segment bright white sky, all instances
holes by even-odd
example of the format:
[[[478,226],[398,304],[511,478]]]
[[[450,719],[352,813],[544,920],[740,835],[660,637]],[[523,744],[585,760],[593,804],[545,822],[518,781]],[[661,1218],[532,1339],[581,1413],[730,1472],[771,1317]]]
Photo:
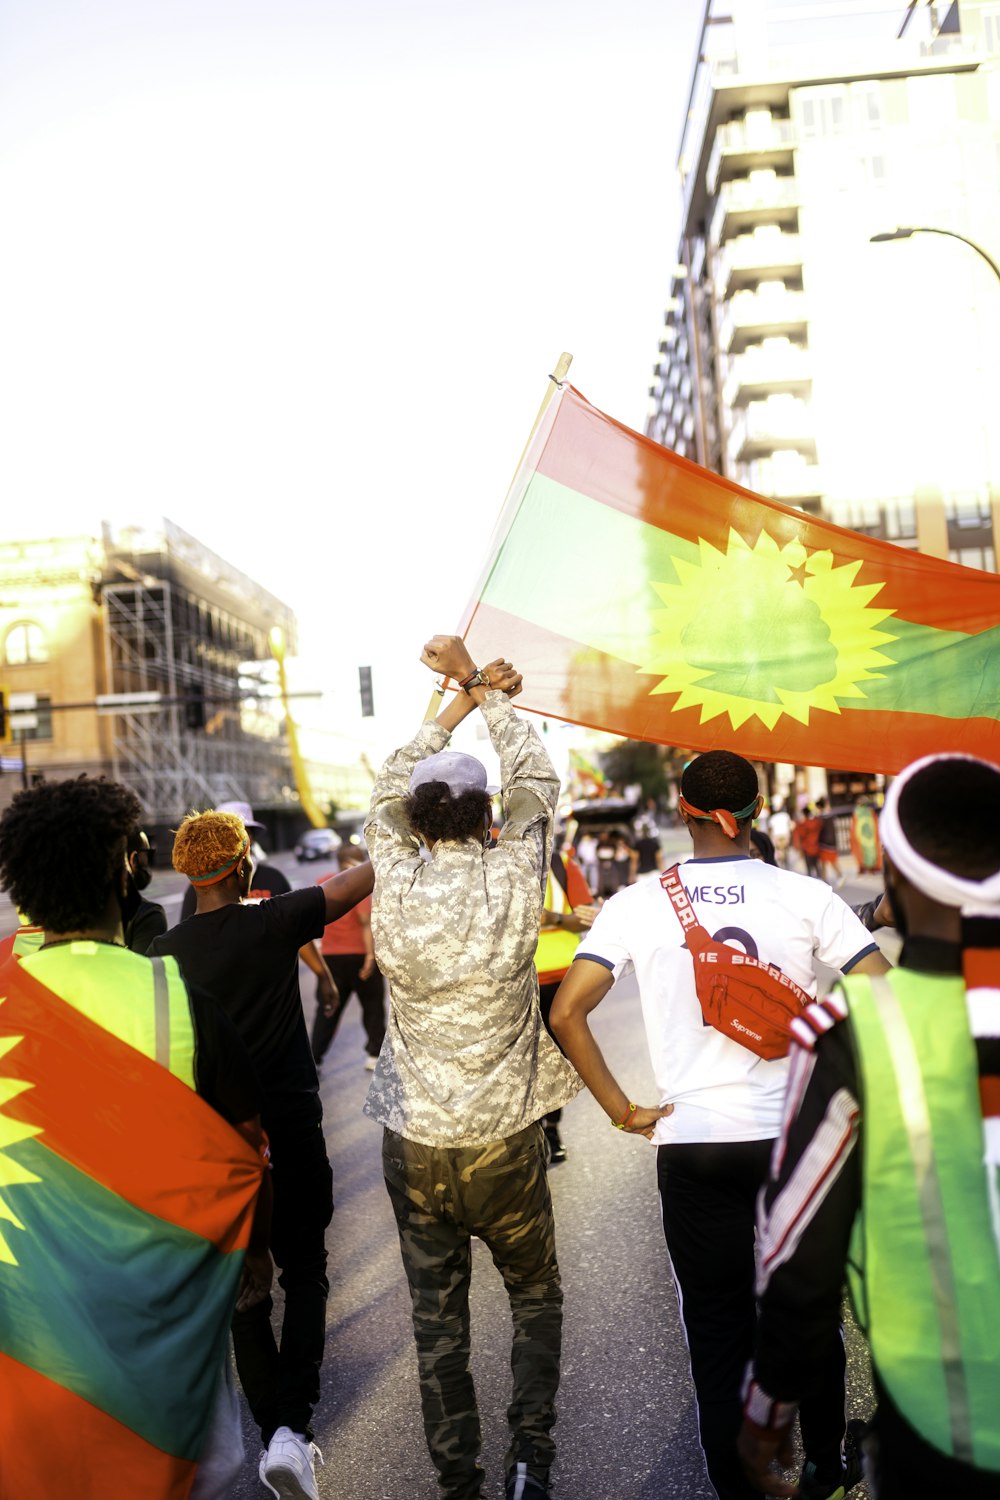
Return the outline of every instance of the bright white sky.
[[[492,525],[558,353],[574,353],[573,382],[597,405],[640,429],[678,234],[677,146],[704,0],[353,0],[4,0],[0,7],[0,398],[0,532],[7,537],[50,535],[165,514],[294,606],[308,686],[331,689],[323,706],[301,711],[314,727],[357,735],[356,666],[373,664],[381,746],[391,718],[422,711],[431,679],[415,662],[426,635],[454,627],[478,573]]]

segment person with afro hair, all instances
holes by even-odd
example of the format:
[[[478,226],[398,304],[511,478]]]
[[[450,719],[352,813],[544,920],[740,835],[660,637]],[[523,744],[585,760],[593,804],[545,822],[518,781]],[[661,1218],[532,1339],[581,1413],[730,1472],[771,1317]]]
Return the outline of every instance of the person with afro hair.
[[[561,1045],[614,1125],[654,1141],[663,1226],[687,1339],[707,1473],[720,1500],[749,1500],[755,1493],[744,1474],[736,1448],[742,1410],[741,1387],[754,1342],[755,1207],[782,1119],[788,1070],[787,1057],[768,1062],[706,1022],[696,991],[693,956],[685,944],[680,920],[660,880],[630,886],[608,899],[580,947],[552,1007],[551,1026]],[[847,905],[827,885],[750,856],[750,831],[762,803],[754,765],[732,751],[716,750],[695,757],[683,771],[679,809],[693,843],[693,857],[679,866],[680,877],[698,921],[714,938],[779,968],[811,995],[816,995],[815,958],[840,971],[881,973],[887,966],[870,935]],[[842,1343],[833,1337],[802,1407],[806,1464],[801,1493],[815,1500],[842,1494],[850,1475],[841,1458],[844,1435],[844,1357]],[[634,1104],[609,1069],[588,1019],[619,976],[635,972],[660,1103],[650,1108]]]
[[[153,941],[151,953],[175,955],[192,990],[214,1000],[234,1023],[256,1067],[263,1095],[262,1119],[270,1144],[274,1201],[270,1243],[284,1297],[280,1345],[272,1330],[270,1296],[235,1313],[233,1333],[237,1370],[264,1445],[258,1476],[275,1495],[316,1497],[315,1448],[311,1419],[319,1397],[329,1288],[325,1234],[333,1212],[332,1180],[325,1142],[319,1086],[303,1015],[298,966],[300,950],[372,891],[373,873],[368,863],[340,872],[323,883],[255,902],[248,900],[255,871],[250,836],[241,817],[228,811],[189,813],[176,832],[172,856],[175,869],[187,876],[197,893],[196,913]]]
[[[0,1277],[0,1349],[49,1375],[45,1349],[58,1350],[50,1390],[70,1389],[92,1407],[112,1411],[127,1387],[130,1427],[163,1433],[165,1406],[192,1462],[176,1469],[178,1485],[202,1452],[190,1493],[194,1500],[227,1496],[244,1460],[239,1408],[229,1370],[227,1332],[233,1309],[266,1297],[273,1275],[267,1242],[270,1198],[257,1076],[237,1033],[217,1006],[188,993],[175,960],[142,956],[124,946],[123,913],[129,903],[127,850],[140,826],[141,808],[132,791],[112,781],[83,777],[22,790],[0,818],[0,881],[41,942],[8,945],[0,973],[0,1053],[14,1032],[17,1044],[4,1065],[34,1087],[29,1096],[44,1128],[16,1148],[27,1182],[46,1181],[48,1192],[18,1203],[17,1238],[26,1232],[47,1265],[77,1266],[90,1241],[99,1240],[100,1273],[87,1282],[84,1314],[70,1318],[54,1277],[50,1299],[32,1294],[21,1277]],[[117,1492],[121,1474],[116,1449],[101,1439],[81,1452],[78,1426],[62,1421],[65,1406],[40,1399],[37,1388],[0,1370],[0,1408],[19,1441],[4,1443],[4,1477],[18,1493],[71,1495],[87,1500]],[[184,1202],[183,1224],[211,1214],[219,1235],[236,1234],[239,1214],[256,1205],[239,1287],[202,1255],[197,1265],[177,1253],[179,1232],[169,1220],[136,1208],[135,1189],[109,1187],[122,1177],[122,1119],[136,1132],[135,1151],[143,1154],[142,1131],[159,1145],[141,1157],[141,1190],[154,1203]],[[72,1071],[75,1100],[93,1098],[93,1117],[79,1120],[71,1157],[61,1154],[52,1080]],[[149,1495],[164,1493],[164,1465],[177,1462],[151,1443],[129,1478]],[[227,1208],[234,1182],[247,1184],[242,1202]],[[87,1223],[96,1184],[101,1184],[96,1223]]]
[[[383,1169],[410,1292],[426,1441],[445,1500],[469,1500],[483,1491],[480,1421],[471,1374],[468,1311],[472,1236],[487,1245],[506,1286],[512,1314],[510,1442],[505,1459],[507,1500],[545,1500],[554,1452],[552,1433],[560,1368],[562,1298],[541,1120],[576,1094],[580,1082],[542,1025],[534,961],[559,783],[541,739],[511,706],[522,680],[509,661],[497,659],[478,671],[462,638],[440,635],[425,644],[420,660],[460,685],[452,700],[384,763],[375,782],[365,836],[377,877],[371,919],[376,959],[390,986],[390,1011],[385,1039],[363,1109],[383,1128]],[[477,758],[446,748],[452,731],[478,707],[499,758],[505,820],[494,845],[487,771]]]

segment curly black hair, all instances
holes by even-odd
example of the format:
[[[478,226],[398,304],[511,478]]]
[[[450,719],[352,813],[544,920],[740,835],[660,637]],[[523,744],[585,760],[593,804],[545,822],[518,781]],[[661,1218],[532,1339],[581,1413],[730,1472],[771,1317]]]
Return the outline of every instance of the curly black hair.
[[[900,794],[898,811],[900,821],[913,848],[931,863],[967,879],[982,880],[1000,869],[1000,768],[962,758],[944,757],[915,773]]]
[[[716,809],[725,809],[733,813],[741,811],[755,800],[760,791],[756,771],[750,762],[733,752],[722,750],[713,750],[700,755],[685,767],[681,782],[681,793],[689,803],[707,813]]]
[[[482,842],[487,819],[492,815],[491,799],[483,792],[473,790],[462,793],[457,797],[452,797],[446,784],[439,781],[429,781],[421,785],[406,799],[405,810],[411,826],[420,837],[432,842],[442,839],[459,840],[475,839]]]
[[[126,786],[110,781],[82,776],[78,779],[45,783],[18,793],[0,818],[0,881],[17,908],[33,923],[53,933],[88,931],[104,917],[115,879],[122,866],[126,841],[130,831],[141,823],[142,811],[137,798]]]

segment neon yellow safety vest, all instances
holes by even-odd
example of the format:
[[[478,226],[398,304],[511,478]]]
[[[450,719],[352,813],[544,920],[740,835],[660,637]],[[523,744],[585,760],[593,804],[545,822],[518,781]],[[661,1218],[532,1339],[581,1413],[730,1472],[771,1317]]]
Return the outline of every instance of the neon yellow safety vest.
[[[870,1340],[873,1362],[892,1399],[909,1424],[942,1453],[986,1471],[1000,1470],[1000,1256],[991,1226],[975,1046],[970,1033],[963,979],[898,969],[888,976],[848,978],[844,983],[863,1087],[863,1206],[855,1222],[849,1276],[856,1313]]]
[[[187,991],[174,957],[149,959],[118,945],[82,940],[52,946],[20,959],[26,972],[93,1022],[163,1066],[189,1087],[195,1088],[195,1035]]]

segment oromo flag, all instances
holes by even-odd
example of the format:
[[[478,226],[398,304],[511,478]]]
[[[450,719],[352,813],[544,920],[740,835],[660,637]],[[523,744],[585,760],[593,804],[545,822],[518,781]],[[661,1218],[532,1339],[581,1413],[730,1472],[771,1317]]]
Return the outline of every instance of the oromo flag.
[[[65,1003],[8,956],[0,965],[0,1495],[91,1497],[128,1496],[130,1500],[185,1500],[209,1422],[262,1165],[259,1157],[235,1130],[179,1079]]]
[[[525,676],[520,705],[537,712],[627,736],[697,749],[728,748],[757,759],[892,773],[924,752],[951,750],[1000,759],[1000,578],[874,540],[757,496],[642,437],[594,408],[573,387],[560,388],[531,442],[498,524],[480,585],[467,610],[462,632],[476,661],[505,653]]]

